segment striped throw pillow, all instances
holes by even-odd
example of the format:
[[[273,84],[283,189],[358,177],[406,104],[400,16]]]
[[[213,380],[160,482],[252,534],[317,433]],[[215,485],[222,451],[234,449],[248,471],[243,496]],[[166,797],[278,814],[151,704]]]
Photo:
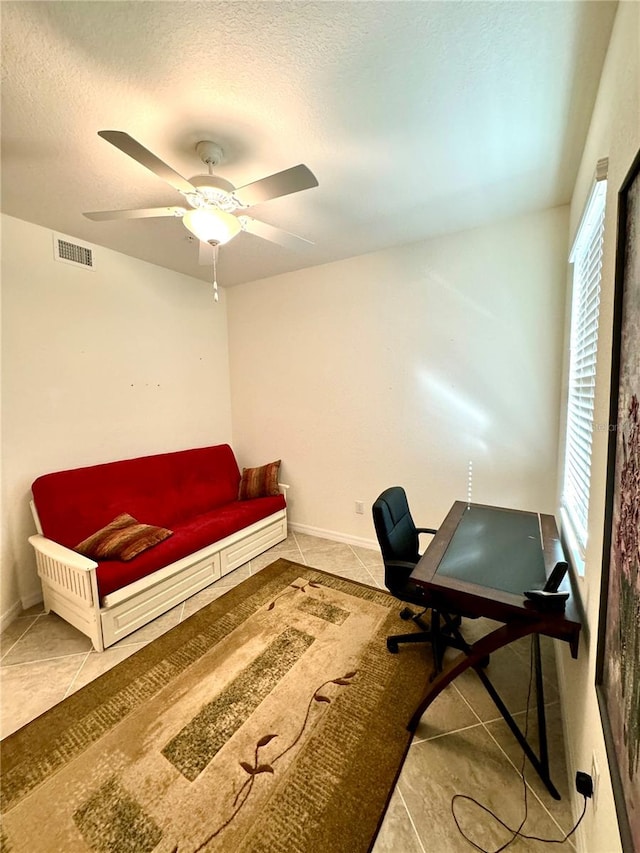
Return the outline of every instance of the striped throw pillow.
[[[85,539],[76,546],[74,550],[94,560],[116,560],[129,561],[139,554],[171,536],[174,532],[164,528],[141,523],[127,513],[118,516],[110,523]]]
[[[239,500],[245,500],[270,496],[275,496],[279,494],[278,481],[278,476],[281,459],[259,467],[251,468],[243,468],[239,491]]]

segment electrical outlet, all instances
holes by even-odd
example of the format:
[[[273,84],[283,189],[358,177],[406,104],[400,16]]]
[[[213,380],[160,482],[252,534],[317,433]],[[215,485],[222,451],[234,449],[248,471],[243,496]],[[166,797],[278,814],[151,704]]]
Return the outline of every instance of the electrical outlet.
[[[364,512],[364,502],[362,501],[355,501],[355,512],[358,514],[363,514]]]
[[[597,807],[599,784],[599,769],[595,753],[593,753],[592,756],[591,775],[593,787],[593,810],[595,811]]]
[[[576,774],[576,778],[575,782],[576,786],[576,791],[589,799],[593,796],[593,781],[590,775],[583,771],[578,771]]]

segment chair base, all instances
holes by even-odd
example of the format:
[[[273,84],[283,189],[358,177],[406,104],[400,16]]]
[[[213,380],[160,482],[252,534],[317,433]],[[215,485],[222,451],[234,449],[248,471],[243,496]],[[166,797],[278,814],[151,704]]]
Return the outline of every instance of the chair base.
[[[409,607],[405,607],[400,613],[400,618],[404,620],[404,621],[408,621],[415,618],[418,618],[423,615],[426,610],[424,610],[419,614],[415,614]]]
[[[395,654],[398,653],[398,643],[432,643],[432,638],[431,631],[427,630],[428,631],[415,632],[408,634],[391,636],[387,637],[386,643],[388,651]]]
[[[424,625],[424,630],[431,630],[420,620],[428,608],[424,608],[418,615],[409,607],[405,607],[400,613],[400,618],[405,621],[414,620],[419,624]],[[462,620],[461,616],[456,615],[454,616],[449,616],[447,621],[445,620],[448,625],[458,628],[461,626]]]
[[[433,649],[434,667],[432,678],[442,671],[442,662],[446,648],[451,647],[467,653],[469,646],[459,630],[462,621],[459,615],[452,616],[432,610],[430,628],[421,618],[427,609],[416,615],[411,609],[407,607],[400,612],[400,617],[406,621],[412,620],[422,629],[421,631],[387,637],[386,643],[388,651],[394,654],[398,653],[400,643],[430,643]],[[486,667],[489,663],[489,657],[481,661],[481,666]]]

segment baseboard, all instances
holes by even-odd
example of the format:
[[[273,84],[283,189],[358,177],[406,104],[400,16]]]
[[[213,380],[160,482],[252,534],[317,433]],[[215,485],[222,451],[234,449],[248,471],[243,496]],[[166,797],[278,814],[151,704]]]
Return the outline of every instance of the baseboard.
[[[42,590],[33,592],[17,601],[0,616],[0,632],[6,630],[9,626],[23,611],[43,602]]]
[[[579,819],[582,803],[578,799],[572,782],[575,777],[577,763],[575,758],[571,733],[568,728],[566,714],[561,710],[564,745],[565,759],[569,783],[571,806],[571,810],[575,824]],[[564,661],[559,642],[554,642],[558,688],[561,709],[566,708],[566,687]],[[578,853],[586,853],[587,849],[584,837],[584,827],[580,826],[574,836]]]
[[[22,608],[26,610],[35,605],[39,604],[43,602],[43,598],[42,591],[38,590],[26,596],[21,599]]]
[[[0,616],[0,632],[6,630],[9,626],[18,616],[22,612],[23,608],[21,601],[17,601],[6,611]]]
[[[327,539],[372,550],[380,550],[376,541],[340,533],[338,532],[296,523],[292,523],[289,519],[288,526],[291,531]]]

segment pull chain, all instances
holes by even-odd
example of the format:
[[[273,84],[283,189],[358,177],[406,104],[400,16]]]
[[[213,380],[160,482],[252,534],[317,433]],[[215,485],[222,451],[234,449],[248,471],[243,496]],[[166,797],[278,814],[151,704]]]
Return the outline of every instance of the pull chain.
[[[217,263],[218,247],[217,245],[213,247],[213,285],[214,301],[217,302],[219,301],[218,285],[217,280]]]

